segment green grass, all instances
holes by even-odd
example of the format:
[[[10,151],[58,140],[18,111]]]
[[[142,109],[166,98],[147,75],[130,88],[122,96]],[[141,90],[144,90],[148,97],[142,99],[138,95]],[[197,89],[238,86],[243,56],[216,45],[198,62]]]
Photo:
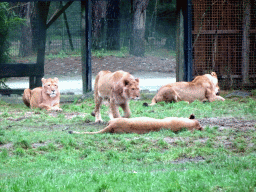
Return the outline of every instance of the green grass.
[[[31,110],[23,105],[8,104],[0,100],[0,191],[157,191],[256,191],[256,135],[255,130],[246,129],[246,130],[232,128],[219,131],[217,126],[206,126],[203,132],[198,131],[190,132],[185,129],[177,133],[167,130],[140,135],[136,134],[112,134],[108,133],[96,135],[71,135],[66,132],[70,130],[89,131],[101,130],[105,125],[94,125],[86,123],[95,120],[90,114],[94,107],[94,103],[91,98],[80,103],[62,104],[63,113],[50,113],[43,110]],[[157,118],[163,118],[169,116],[188,117],[192,112],[197,118],[222,117],[230,117],[243,118],[249,120],[255,120],[256,114],[256,102],[254,98],[228,99],[224,102],[202,103],[197,101],[191,104],[183,102],[175,103],[160,103],[151,107],[143,107],[142,102],[150,102],[149,100],[137,101],[131,101],[130,105],[133,117],[145,116]],[[102,106],[102,117],[105,121],[109,120],[107,113],[108,107]]]

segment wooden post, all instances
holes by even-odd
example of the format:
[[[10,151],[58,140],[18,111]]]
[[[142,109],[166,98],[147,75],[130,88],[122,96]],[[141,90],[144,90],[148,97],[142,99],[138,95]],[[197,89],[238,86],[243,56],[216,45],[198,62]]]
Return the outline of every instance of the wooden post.
[[[45,52],[46,34],[46,23],[49,9],[50,3],[51,2],[44,2],[38,1],[40,2],[36,2],[37,23],[37,27],[38,33],[37,31],[38,37],[38,47],[37,54],[36,73],[35,84],[34,82],[35,87],[38,87],[42,85],[41,83],[41,79],[44,75],[44,66]],[[30,83],[32,83],[32,78],[30,78]]]
[[[82,72],[83,90],[83,94],[92,90],[92,81],[91,62],[91,0],[86,0],[88,1],[81,1],[81,32],[82,36],[81,38],[82,44],[81,42],[82,60]]]
[[[250,37],[249,39],[250,33],[249,34],[250,26],[251,23],[250,20],[250,8],[251,10],[250,0],[243,0],[244,13],[243,16],[243,27],[242,52],[242,83],[244,84],[248,84],[249,82],[249,62],[250,44]]]

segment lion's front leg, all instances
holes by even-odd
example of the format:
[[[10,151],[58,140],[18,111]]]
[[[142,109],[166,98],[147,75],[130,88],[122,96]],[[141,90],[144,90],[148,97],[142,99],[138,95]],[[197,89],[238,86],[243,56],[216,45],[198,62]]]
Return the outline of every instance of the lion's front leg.
[[[111,115],[110,115],[110,119],[112,115],[113,118],[120,118],[121,117],[119,111],[118,106],[114,101],[110,101],[110,114],[113,114]]]
[[[43,103],[42,102],[39,106],[39,108],[43,109],[47,109],[45,110],[49,111],[53,108],[51,106]]]
[[[103,122],[101,117],[100,110],[101,104],[103,99],[101,97],[97,96],[95,98],[95,109],[93,113],[94,113],[95,117],[95,122],[98,123],[102,123]]]
[[[62,111],[62,110],[59,105],[59,102],[56,103],[56,105],[55,103],[51,109],[52,110],[58,111]]]
[[[124,116],[125,118],[129,118],[131,116],[131,112],[129,107],[129,103],[127,102],[124,104],[122,104],[120,105],[124,112]]]
[[[216,101],[217,100],[225,101],[226,100],[222,97],[217,95],[216,97]]]

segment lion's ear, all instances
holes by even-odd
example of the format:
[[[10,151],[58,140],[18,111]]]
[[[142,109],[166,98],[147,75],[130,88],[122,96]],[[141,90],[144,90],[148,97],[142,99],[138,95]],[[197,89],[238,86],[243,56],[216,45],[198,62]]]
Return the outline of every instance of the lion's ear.
[[[211,75],[212,76],[217,76],[216,72],[212,72]]]
[[[53,80],[58,83],[58,81],[59,81],[57,77],[56,76]]]
[[[43,78],[41,80],[43,84],[47,81],[45,80],[47,79]]]
[[[135,80],[138,84],[139,82],[139,78],[135,78]]]
[[[129,80],[125,79],[124,81],[124,85],[127,86],[129,84]]]

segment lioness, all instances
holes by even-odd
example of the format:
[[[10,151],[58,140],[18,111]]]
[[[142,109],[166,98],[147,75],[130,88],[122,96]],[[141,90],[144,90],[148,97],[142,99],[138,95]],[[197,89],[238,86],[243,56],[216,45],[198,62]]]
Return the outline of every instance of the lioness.
[[[117,118],[109,121],[107,127],[97,132],[83,132],[69,131],[70,134],[74,133],[77,134],[87,134],[110,133],[136,133],[140,134],[147,133],[153,131],[158,131],[162,129],[169,129],[175,132],[179,131],[183,128],[187,128],[189,130],[203,130],[198,121],[194,119],[195,117],[193,114],[188,118],[169,117],[162,119],[156,119],[147,117],[129,118],[131,119],[125,118]]]
[[[39,108],[49,110],[47,111],[52,110],[60,111],[63,110],[59,107],[60,97],[60,93],[58,87],[58,78],[55,77],[54,79],[48,78],[50,79],[46,79],[42,78],[42,83],[43,87],[38,87],[31,90],[28,88],[24,90],[24,93],[22,98],[25,105],[32,108]]]
[[[105,99],[109,102],[110,108],[110,114],[109,112],[110,119],[116,118],[120,118],[118,106],[121,106],[124,112],[124,117],[129,118],[131,114],[129,107],[129,99],[139,99],[140,94],[139,89],[139,79],[134,77],[129,73],[121,70],[116,72],[104,71],[100,71],[96,77],[94,87],[95,110],[92,113],[93,116],[95,116],[95,122],[102,122],[100,111],[100,107],[103,99]]]
[[[158,92],[152,100],[151,104],[149,105],[154,105],[158,102],[164,101],[167,102],[171,102],[186,101],[190,103],[196,100],[203,101],[207,101],[211,102],[217,100],[225,101],[224,97],[218,96],[219,92],[219,89],[217,76],[215,72],[210,73],[212,74],[206,74],[201,76],[197,76],[192,82],[178,82],[165,85],[160,88]]]

